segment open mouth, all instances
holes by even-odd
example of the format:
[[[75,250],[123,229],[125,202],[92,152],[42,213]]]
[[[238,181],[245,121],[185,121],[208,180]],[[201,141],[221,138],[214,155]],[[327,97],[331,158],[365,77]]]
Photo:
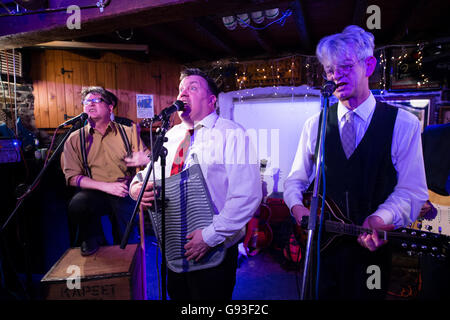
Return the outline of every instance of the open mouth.
[[[336,88],[337,92],[338,91],[344,86],[348,83],[345,82],[339,82],[341,83],[337,83]]]
[[[188,101],[185,101],[181,100],[184,104],[184,109],[187,110],[185,109],[190,109],[190,106]]]

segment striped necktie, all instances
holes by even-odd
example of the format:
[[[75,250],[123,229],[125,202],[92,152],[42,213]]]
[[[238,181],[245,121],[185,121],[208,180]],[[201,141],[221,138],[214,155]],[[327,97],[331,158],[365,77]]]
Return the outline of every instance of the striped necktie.
[[[348,111],[345,115],[345,121],[344,125],[342,129],[342,134],[341,138],[342,142],[342,146],[347,158],[347,159],[351,156],[355,149],[356,141],[356,136],[354,126],[354,112],[352,111]]]
[[[194,131],[194,129],[189,129],[191,130],[187,130],[185,136],[178,147],[175,156],[172,166],[171,171],[171,176],[176,174],[182,171],[188,150],[191,141],[191,137]]]

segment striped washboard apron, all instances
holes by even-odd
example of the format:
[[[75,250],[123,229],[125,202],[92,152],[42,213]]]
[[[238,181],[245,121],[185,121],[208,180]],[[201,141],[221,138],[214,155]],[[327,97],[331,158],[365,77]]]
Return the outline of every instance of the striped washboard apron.
[[[166,205],[165,209],[166,221],[166,228],[165,237],[166,250],[165,254],[167,267],[174,272],[180,273],[194,271],[214,267],[220,264],[223,260],[227,249],[222,244],[212,248],[206,253],[204,257],[197,262],[192,260],[187,261],[184,255],[186,251],[184,247],[187,242],[186,236],[193,231],[197,229],[202,229],[211,224],[216,211],[211,199],[208,188],[204,179],[200,166],[197,161],[196,155],[193,155],[195,164],[175,175],[166,178]],[[157,210],[148,210],[153,229],[157,237],[158,242],[161,247],[161,216],[161,201],[157,201]],[[139,172],[137,176],[139,181],[143,181],[145,177]],[[156,179],[156,185],[159,190],[161,187],[161,181]]]

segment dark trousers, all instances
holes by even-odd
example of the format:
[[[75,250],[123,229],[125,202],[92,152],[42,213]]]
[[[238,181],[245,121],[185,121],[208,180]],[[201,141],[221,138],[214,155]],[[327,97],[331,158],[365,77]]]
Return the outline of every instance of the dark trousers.
[[[78,227],[78,236],[75,240],[75,245],[80,245],[82,241],[92,238],[100,239],[104,244],[104,236],[101,217],[107,214],[111,222],[113,235],[114,244],[119,244],[125,232],[126,227],[132,214],[136,202],[128,196],[124,198],[115,196],[96,190],[85,189],[76,193],[71,200],[69,204],[68,211],[69,221]],[[136,222],[129,238],[129,243],[134,243],[138,242],[138,236]]]
[[[391,271],[392,257],[391,248],[387,245],[381,247],[373,253],[357,244],[356,238],[349,238],[330,248],[326,249],[322,252],[320,261],[319,300],[381,300],[385,299],[389,283]],[[379,272],[374,270],[374,266],[378,267]],[[379,282],[379,288],[376,287]],[[379,280],[375,278],[379,276]]]
[[[182,273],[178,273],[168,270],[167,285],[167,290],[171,300],[231,300],[236,280],[236,276],[238,252],[238,244],[228,248],[223,262],[218,266],[206,269],[195,271]]]

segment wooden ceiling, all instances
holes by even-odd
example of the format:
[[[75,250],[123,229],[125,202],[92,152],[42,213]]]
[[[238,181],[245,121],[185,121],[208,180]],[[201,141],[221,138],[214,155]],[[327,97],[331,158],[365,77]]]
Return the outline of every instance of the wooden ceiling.
[[[46,1],[38,0],[18,1],[2,0],[0,8],[0,48],[28,47],[55,40],[136,45],[146,45],[149,49],[138,54],[147,59],[165,57],[172,58],[181,63],[190,64],[202,61],[213,61],[223,59],[249,60],[256,59],[269,59],[296,54],[312,55],[319,40],[324,36],[341,31],[349,24],[357,24],[368,30],[367,23],[373,13],[366,13],[369,5],[377,5],[380,9],[381,28],[372,30],[376,38],[376,46],[407,44],[420,42],[433,43],[450,43],[450,22],[447,16],[450,11],[450,1],[446,0],[307,0],[283,1],[261,0],[173,0],[163,1],[111,0],[103,1],[105,5],[102,13],[96,5],[99,0],[50,0]],[[222,17],[267,10],[279,8],[279,15],[273,21],[267,18],[261,23],[249,22],[255,28],[238,26],[233,30],[226,29]],[[66,25],[69,15],[65,8],[75,3],[80,7],[81,28],[70,30]],[[290,14],[282,22],[274,22],[285,13]],[[24,7],[30,8],[25,12]]]

